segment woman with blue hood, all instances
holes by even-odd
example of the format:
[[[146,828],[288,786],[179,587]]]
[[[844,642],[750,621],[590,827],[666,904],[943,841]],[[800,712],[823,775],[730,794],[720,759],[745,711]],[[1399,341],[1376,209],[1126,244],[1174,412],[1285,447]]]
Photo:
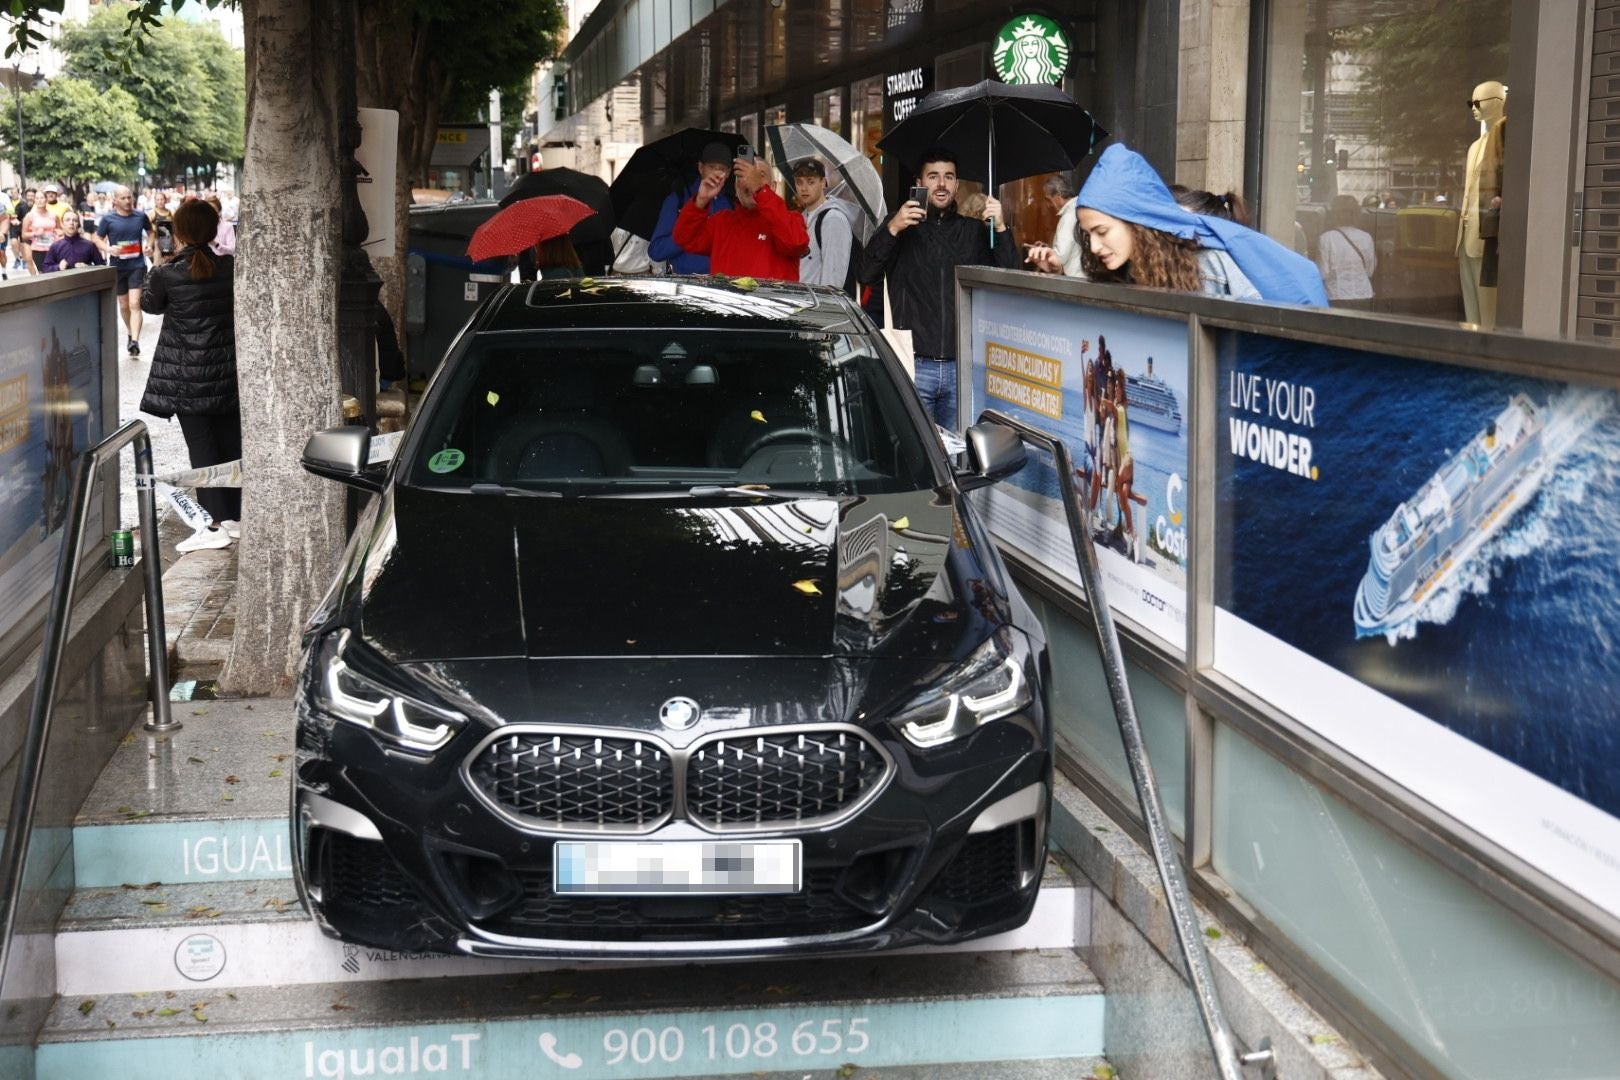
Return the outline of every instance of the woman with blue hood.
[[[1156,172],[1141,155],[1118,143],[1105,149],[1076,199],[1078,228],[1089,243],[1082,245],[1083,265],[1091,280],[1124,282],[1167,290],[1315,306],[1327,306],[1327,296],[1315,264],[1262,234],[1221,217],[1198,214],[1181,207]]]

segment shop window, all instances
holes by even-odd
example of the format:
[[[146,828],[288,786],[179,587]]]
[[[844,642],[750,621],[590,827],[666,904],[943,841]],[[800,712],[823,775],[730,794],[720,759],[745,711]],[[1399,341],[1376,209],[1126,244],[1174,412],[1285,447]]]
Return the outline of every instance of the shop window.
[[[851,115],[850,142],[871,160],[881,173],[882,169],[881,154],[877,146],[883,136],[885,128],[884,105],[884,81],[882,77],[874,77],[853,84],[851,88]]]
[[[815,94],[813,105],[813,119],[815,123],[840,135],[844,134],[843,123],[843,93],[840,87]]]
[[[1497,233],[1501,201],[1515,196],[1502,188],[1503,161],[1513,150],[1504,117],[1513,111],[1506,82],[1510,0],[1457,0],[1440,4],[1386,6],[1339,0],[1283,0],[1270,6],[1267,78],[1264,85],[1267,125],[1263,141],[1260,228],[1318,262],[1336,305],[1494,326],[1498,274],[1518,253],[1498,248]]]
[[[778,194],[786,200],[789,196],[791,184],[783,171],[785,164],[777,161],[772,142],[768,136],[762,134],[759,146],[772,166],[773,186]],[[764,123],[767,128],[788,123],[788,111],[786,105],[776,105],[765,108]]]

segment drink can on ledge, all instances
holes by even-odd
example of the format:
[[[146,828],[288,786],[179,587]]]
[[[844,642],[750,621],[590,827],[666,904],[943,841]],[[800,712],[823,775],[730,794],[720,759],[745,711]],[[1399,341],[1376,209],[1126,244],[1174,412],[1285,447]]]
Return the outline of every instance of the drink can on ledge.
[[[111,534],[110,565],[114,567],[131,567],[135,565],[135,557],[133,535],[131,531],[119,530]]]

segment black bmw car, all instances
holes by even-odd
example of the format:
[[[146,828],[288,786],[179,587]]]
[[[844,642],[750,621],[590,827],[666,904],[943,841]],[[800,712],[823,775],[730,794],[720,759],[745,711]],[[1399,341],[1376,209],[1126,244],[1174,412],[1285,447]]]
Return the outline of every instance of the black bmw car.
[[[496,956],[712,956],[849,951],[968,939],[1017,927],[1029,916],[1041,878],[1052,770],[1044,637],[963,492],[1016,472],[1024,447],[1004,427],[970,427],[961,461],[949,459],[896,358],[858,308],[834,291],[738,280],[654,278],[509,285],[485,301],[455,342],[391,460],[370,464],[365,429],[339,428],[312,436],[303,462],[310,470],[371,492],[336,582],[309,624],[298,696],[298,751],[292,827],[300,895],[326,933],[369,946]]]

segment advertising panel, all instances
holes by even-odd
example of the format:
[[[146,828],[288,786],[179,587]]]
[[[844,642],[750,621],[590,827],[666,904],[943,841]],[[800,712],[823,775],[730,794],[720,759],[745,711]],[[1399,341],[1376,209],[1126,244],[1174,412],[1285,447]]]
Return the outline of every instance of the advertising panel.
[[[988,407],[1003,411],[1062,440],[1075,463],[1075,477],[1058,478],[1051,455],[1031,450],[1030,463],[1016,476],[988,489],[981,503],[998,538],[1082,589],[1061,502],[1060,481],[1075,484],[1098,551],[1107,596],[1112,609],[1180,650],[1185,640],[1187,517],[1187,328],[1181,321],[1082,307],[1055,299],[978,289],[971,293],[972,418]]]
[[[69,491],[77,457],[102,437],[100,294],[90,294],[0,311],[0,481],[0,636],[49,593],[61,530],[67,516]]]
[[[1618,915],[1620,905],[1620,676],[1620,397],[1607,390],[1229,332],[1219,337],[1215,666],[1429,802]]]

